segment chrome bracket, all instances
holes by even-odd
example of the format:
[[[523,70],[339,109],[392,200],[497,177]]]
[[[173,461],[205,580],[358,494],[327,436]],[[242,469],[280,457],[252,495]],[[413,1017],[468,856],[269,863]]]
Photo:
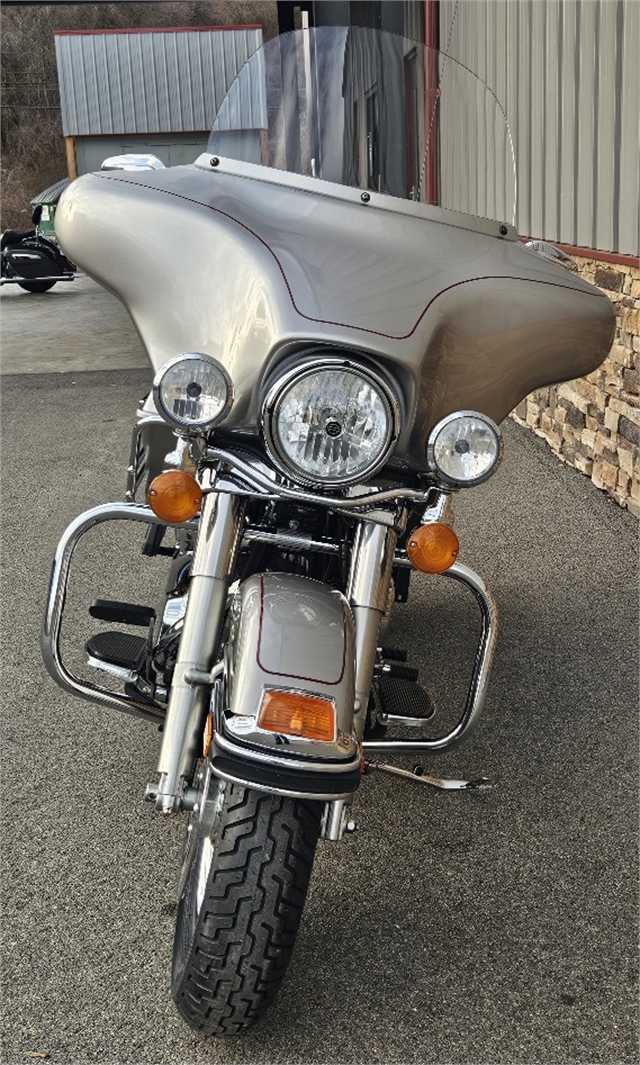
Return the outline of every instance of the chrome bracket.
[[[321,821],[320,838],[332,841],[340,841],[346,832],[355,832],[356,825],[354,821],[349,819],[349,811],[352,799],[339,799],[326,802],[324,806]]]
[[[421,766],[415,766],[412,771],[382,763],[372,762],[365,762],[365,773],[380,771],[390,774],[426,784],[437,789],[446,790],[487,790],[497,786],[484,776],[471,780],[459,780],[435,777],[425,774]]]

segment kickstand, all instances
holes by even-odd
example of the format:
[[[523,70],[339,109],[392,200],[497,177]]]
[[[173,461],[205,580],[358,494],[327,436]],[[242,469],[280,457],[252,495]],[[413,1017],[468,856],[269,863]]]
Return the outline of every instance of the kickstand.
[[[418,765],[411,771],[387,764],[365,761],[365,773],[377,770],[423,783],[442,790],[486,790],[497,786],[486,777],[482,777],[472,780],[457,780],[438,778],[425,774],[422,766]]]

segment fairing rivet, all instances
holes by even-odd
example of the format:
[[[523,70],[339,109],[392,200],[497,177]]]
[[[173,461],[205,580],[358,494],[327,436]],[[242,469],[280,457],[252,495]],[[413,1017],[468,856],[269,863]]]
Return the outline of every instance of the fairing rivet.
[[[210,159],[210,163],[211,167],[217,167],[219,164],[219,158],[217,157],[213,157]]]
[[[363,203],[368,203],[370,200],[370,194],[367,192],[363,192],[361,195],[361,199]]]
[[[501,225],[499,231],[502,236],[506,236],[508,233],[508,229],[506,225]]]

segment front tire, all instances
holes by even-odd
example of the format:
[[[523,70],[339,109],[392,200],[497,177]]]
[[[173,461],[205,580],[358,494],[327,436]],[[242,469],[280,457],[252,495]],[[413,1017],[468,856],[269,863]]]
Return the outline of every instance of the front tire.
[[[211,781],[213,811],[207,831],[201,834],[192,854],[184,888],[178,906],[172,972],[172,995],[179,1011],[189,1025],[204,1036],[240,1034],[258,1020],[277,993],[289,963],[302,914],[320,828],[321,804],[260,792],[235,784]]]

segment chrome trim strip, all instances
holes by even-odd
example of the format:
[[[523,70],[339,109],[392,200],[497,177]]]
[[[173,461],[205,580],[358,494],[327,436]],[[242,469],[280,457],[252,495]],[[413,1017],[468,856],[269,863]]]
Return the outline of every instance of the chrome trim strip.
[[[248,543],[257,542],[271,544],[286,550],[296,552],[308,551],[329,554],[339,554],[340,549],[339,545],[331,542],[314,540],[310,537],[294,533],[280,532],[273,533],[257,528],[247,528],[244,533],[243,541]]]
[[[87,664],[92,668],[112,675],[122,680],[127,681],[133,680],[135,676],[134,672],[128,668],[115,665],[98,659],[87,653]]]
[[[63,274],[61,275],[31,278],[24,277],[8,278],[4,277],[0,278],[0,285],[11,284],[17,284],[33,282],[33,283],[48,282],[71,281],[75,280],[75,274]]]
[[[131,697],[81,679],[71,672],[63,663],[59,645],[61,625],[68,585],[73,554],[80,539],[93,528],[105,521],[122,520],[142,522],[146,524],[163,524],[148,506],[125,503],[110,503],[100,505],[79,515],[67,528],[58,545],[53,564],[41,640],[41,648],[45,665],[52,678],[65,690],[89,700],[105,704],[131,714],[156,722],[164,719],[166,711],[162,706],[139,702]],[[179,527],[197,529],[197,522],[185,522]]]
[[[482,618],[482,629],[464,709],[461,718],[451,732],[443,737],[432,740],[364,740],[363,745],[365,751],[381,751],[401,753],[417,753],[421,751],[450,749],[460,744],[470,733],[477,723],[485,703],[487,688],[497,639],[498,617],[497,605],[488,587],[479,575],[469,567],[461,563],[456,563],[441,575],[461,582],[472,591],[479,605]],[[406,565],[404,561],[398,561],[396,555],[396,564]]]
[[[276,755],[272,747],[265,747],[261,750],[235,743],[227,735],[217,730],[215,738],[216,745],[237,757],[244,758],[248,761],[254,761],[282,767],[291,770],[340,774],[354,771],[360,763],[360,752],[357,746],[355,756],[349,760],[342,762],[325,762],[306,760],[295,757],[284,757]]]
[[[350,798],[353,793],[322,793],[293,791],[273,786],[262,785],[222,771],[213,764],[211,768],[214,775],[225,781],[263,792],[282,795],[286,797],[323,801],[346,800]]]

